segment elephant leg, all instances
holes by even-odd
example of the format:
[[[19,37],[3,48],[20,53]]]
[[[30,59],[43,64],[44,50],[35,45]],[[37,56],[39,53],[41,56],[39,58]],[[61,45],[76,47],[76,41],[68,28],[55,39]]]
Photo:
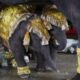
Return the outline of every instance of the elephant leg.
[[[37,62],[36,69],[34,70],[41,72],[42,72],[46,71],[46,67],[45,60],[42,54],[41,53],[37,53]]]
[[[36,66],[37,71],[42,71],[51,70],[49,69],[50,67],[52,71],[53,70],[56,70],[57,72],[57,69],[56,64],[52,57],[53,56],[52,53],[49,52],[49,46],[42,46],[41,50],[42,48],[41,53],[37,53],[37,68]]]
[[[58,50],[57,51],[53,44],[48,45],[50,46],[50,53],[51,57],[55,62],[55,55],[57,54]]]
[[[30,38],[31,40],[30,45],[36,52],[37,60],[37,64],[35,70],[38,71],[42,71],[44,68],[45,67],[43,55],[39,52],[41,52],[41,42],[40,44],[41,40],[36,34],[30,33]]]
[[[52,69],[57,71],[57,67],[55,63],[52,59],[51,57],[49,45],[43,45],[45,46],[41,46],[41,53],[43,56],[45,60],[46,65],[52,68]]]
[[[52,59],[51,58],[50,51],[49,47],[50,48],[48,44],[47,46],[41,45],[41,39],[36,35],[31,33],[30,35],[31,37],[31,44],[36,51],[38,52],[37,55],[37,68],[45,68],[46,64],[45,66],[45,63],[53,69],[57,70],[56,69],[56,66]]]
[[[18,75],[22,78],[27,78],[30,73],[30,72],[29,68],[28,68],[26,63],[24,59],[24,56],[26,52],[25,47],[23,45],[23,39],[26,31],[25,26],[26,28],[26,21],[24,21],[20,23],[10,38],[9,41],[10,48],[12,52],[17,63],[17,71]]]

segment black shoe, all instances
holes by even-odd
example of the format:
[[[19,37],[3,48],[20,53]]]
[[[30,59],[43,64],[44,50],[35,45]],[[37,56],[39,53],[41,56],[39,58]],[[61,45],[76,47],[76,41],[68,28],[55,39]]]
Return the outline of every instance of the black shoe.
[[[80,74],[78,73],[70,80],[80,80]]]

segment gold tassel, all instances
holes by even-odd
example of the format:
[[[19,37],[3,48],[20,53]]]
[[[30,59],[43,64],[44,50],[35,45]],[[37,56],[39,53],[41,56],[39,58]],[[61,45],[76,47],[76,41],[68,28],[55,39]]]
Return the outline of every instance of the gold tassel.
[[[11,52],[6,51],[4,54],[4,56],[6,59],[10,59],[14,57],[13,56]]]
[[[12,59],[11,61],[12,67],[16,68],[17,67],[17,63],[16,63],[15,59]]]
[[[29,32],[26,32],[23,40],[23,45],[29,45],[30,41],[30,37]]]

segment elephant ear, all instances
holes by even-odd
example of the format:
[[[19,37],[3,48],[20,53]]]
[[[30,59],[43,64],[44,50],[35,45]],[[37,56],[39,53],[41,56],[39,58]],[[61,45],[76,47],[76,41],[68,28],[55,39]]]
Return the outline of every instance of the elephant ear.
[[[29,45],[30,41],[30,37],[29,32],[26,32],[24,36],[23,43],[24,46]]]

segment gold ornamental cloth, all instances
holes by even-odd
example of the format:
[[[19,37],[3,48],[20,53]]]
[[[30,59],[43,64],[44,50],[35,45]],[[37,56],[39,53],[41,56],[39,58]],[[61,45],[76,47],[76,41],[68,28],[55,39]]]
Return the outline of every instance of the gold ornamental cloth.
[[[0,36],[4,42],[4,44],[6,44],[6,42],[8,42],[9,37],[11,36],[15,29],[15,30],[19,23],[20,23],[20,21],[24,20],[24,19],[26,19],[26,17],[28,17],[29,15],[28,15],[30,10],[31,11],[31,8],[33,11],[32,6],[30,6],[30,5],[28,6],[28,5],[17,5],[17,6],[10,6],[10,7],[7,7],[0,12]],[[28,14],[27,13],[28,13]]]
[[[30,20],[27,28],[28,31],[31,32],[35,33],[38,37],[40,37],[42,41],[41,42],[42,45],[46,45],[49,44],[50,35],[49,34],[47,28],[45,26],[44,22],[40,17],[36,16],[34,18]]]
[[[68,29],[68,25],[67,20],[63,13],[58,10],[58,9],[53,7],[53,5],[50,5],[46,6],[43,10],[43,12],[41,18],[47,21],[53,25],[60,27],[64,30],[64,29]]]
[[[17,67],[17,71],[18,75],[28,74],[32,73],[31,72],[28,66],[23,66],[25,67]]]

